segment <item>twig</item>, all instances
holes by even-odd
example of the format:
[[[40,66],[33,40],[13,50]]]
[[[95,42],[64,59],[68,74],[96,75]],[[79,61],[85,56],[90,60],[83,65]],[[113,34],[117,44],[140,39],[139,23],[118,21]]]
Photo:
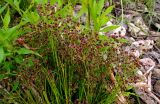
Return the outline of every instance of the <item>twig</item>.
[[[123,104],[126,104],[126,100],[122,93],[123,92],[119,92],[118,96],[118,100]],[[115,77],[113,73],[114,72],[110,70],[110,77],[111,81],[115,84],[117,84],[116,78]]]
[[[155,66],[154,64],[151,68],[150,66],[150,70],[149,68],[144,75],[145,76],[152,70],[153,70]]]
[[[160,53],[160,49],[155,45],[153,45],[154,47],[158,52],[159,53]]]
[[[113,72],[111,71],[110,71],[110,77],[111,81],[115,84],[117,83],[116,81],[116,77],[115,79]]]
[[[152,34],[149,36],[160,37],[160,32],[151,31],[148,33]]]
[[[122,93],[120,92],[119,96],[118,94],[118,99],[122,104],[126,104],[126,100]]]
[[[148,86],[149,86],[148,90],[151,91],[152,91],[151,78],[152,72],[150,72],[148,76]]]
[[[0,85],[0,89],[1,89],[7,94],[9,94],[9,92],[7,91],[8,90],[2,87],[4,86]]]
[[[154,92],[152,93],[155,94],[159,99],[160,97],[160,95],[158,93]]]
[[[159,104],[160,104],[160,99],[150,91],[148,91],[148,93],[150,96],[151,97],[155,99],[158,103]]]

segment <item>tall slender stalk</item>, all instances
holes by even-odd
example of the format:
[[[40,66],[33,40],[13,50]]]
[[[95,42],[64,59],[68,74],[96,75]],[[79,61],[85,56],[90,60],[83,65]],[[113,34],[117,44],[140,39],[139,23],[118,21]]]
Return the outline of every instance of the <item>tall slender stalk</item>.
[[[90,25],[91,21],[90,23],[91,19],[90,9],[90,5],[89,0],[87,4],[88,13],[88,17],[87,24],[88,28],[90,28]]]
[[[121,16],[122,14],[121,21],[122,25],[124,21],[123,18],[124,20],[124,16],[123,5],[123,0],[121,0],[121,8],[122,12]]]

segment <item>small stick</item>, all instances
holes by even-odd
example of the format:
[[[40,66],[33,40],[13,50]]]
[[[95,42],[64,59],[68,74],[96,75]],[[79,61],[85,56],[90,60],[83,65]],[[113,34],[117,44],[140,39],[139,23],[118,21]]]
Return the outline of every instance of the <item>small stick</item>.
[[[158,52],[159,53],[160,53],[160,49],[155,45],[153,45],[154,47]]]
[[[126,100],[122,93],[120,92],[119,96],[118,94],[118,99],[122,104],[126,104]]]
[[[148,86],[149,86],[148,90],[151,91],[152,91],[151,78],[152,72],[150,72],[148,76]]]
[[[110,77],[111,81],[115,84],[117,83],[116,80],[115,76],[114,75],[112,70],[110,70]]]
[[[148,91],[148,94],[158,102],[158,104],[160,104],[160,99],[150,91]]]
[[[156,66],[154,65],[148,69],[144,75],[146,76],[151,70],[154,70],[152,69]]]

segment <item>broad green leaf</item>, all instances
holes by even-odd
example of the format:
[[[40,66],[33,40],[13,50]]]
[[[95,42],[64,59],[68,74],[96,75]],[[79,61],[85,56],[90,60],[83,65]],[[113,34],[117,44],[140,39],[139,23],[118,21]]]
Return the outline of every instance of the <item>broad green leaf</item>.
[[[4,61],[5,55],[4,50],[2,46],[0,46],[0,63],[2,63],[3,59]]]
[[[111,6],[110,6],[102,13],[102,17],[108,15],[110,12],[111,14],[111,12],[115,6],[113,5]]]
[[[97,5],[97,14],[100,15],[103,9],[104,5],[104,0],[99,0],[98,4]]]
[[[8,3],[12,6],[14,5],[14,1],[12,0],[3,0],[6,1]]]
[[[55,4],[56,2],[56,0],[50,0],[51,5]]]
[[[18,12],[22,17],[22,13],[20,8],[19,7],[20,1],[22,0],[5,0],[9,5],[17,11],[18,11]]]
[[[101,30],[99,31],[102,32],[108,32],[113,30],[119,27],[120,26],[114,25],[110,26],[108,26],[104,28]]]
[[[18,9],[19,7],[19,3],[20,5],[21,0],[14,0],[14,4]]]
[[[109,17],[105,16],[106,17],[101,18],[103,17],[96,18],[100,20],[99,21],[100,26],[104,26],[110,19]]]
[[[109,38],[105,35],[99,35],[99,39],[102,41],[107,41],[108,39]]]
[[[17,54],[34,54],[38,56],[43,57],[41,55],[36,52],[33,51],[25,48],[21,48],[15,52],[19,53]]]
[[[28,23],[34,24],[38,23],[38,22],[40,18],[37,12],[35,10],[34,12],[26,11],[23,16],[22,20],[26,21],[24,22],[30,22]]]
[[[3,26],[6,30],[8,28],[10,21],[11,17],[10,19],[10,12],[9,7],[7,11],[7,12],[3,19]]]
[[[19,48],[21,49],[17,50],[17,53],[20,54],[32,54],[33,52],[34,51],[24,48]]]
[[[11,28],[3,29],[4,28],[0,29],[0,45],[1,45],[6,48],[9,49],[13,48],[12,47],[13,40],[14,42],[16,38],[17,39],[18,36],[22,34],[24,34],[25,30],[24,32],[22,29],[19,28],[27,23],[26,22],[22,22],[17,25]]]
[[[2,30],[3,36],[2,36],[4,41],[6,41],[10,42],[14,41],[14,39],[20,35],[22,31],[20,31],[19,26],[21,25],[17,25],[11,28],[9,28],[6,30],[7,29]]]
[[[97,17],[96,21],[97,19],[96,24],[95,26],[94,26],[97,31],[99,31],[101,27],[105,25],[110,19],[111,18],[104,16],[106,17],[101,18],[101,16]]]
[[[91,3],[94,3],[90,5],[89,12],[91,13],[91,17],[95,23],[97,16],[97,4],[95,0]]]
[[[8,3],[13,5],[14,3],[14,1],[12,0],[3,0],[6,1]]]

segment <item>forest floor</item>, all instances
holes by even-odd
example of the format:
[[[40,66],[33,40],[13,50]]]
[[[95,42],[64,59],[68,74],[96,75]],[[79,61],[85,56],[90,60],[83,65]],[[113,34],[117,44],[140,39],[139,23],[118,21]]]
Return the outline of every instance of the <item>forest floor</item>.
[[[124,26],[126,30],[127,31],[125,37],[126,38],[130,40],[131,44],[131,45],[127,47],[126,51],[128,52],[133,51],[130,53],[133,53],[135,57],[138,57],[141,63],[141,67],[139,68],[138,75],[141,80],[142,81],[137,81],[135,85],[134,85],[136,89],[136,92],[140,97],[143,102],[147,104],[160,104],[160,30],[160,3],[158,0],[155,3],[154,11],[150,12],[149,12],[144,4],[138,3],[139,4],[132,3],[124,8],[124,21],[127,21],[128,25],[125,27],[125,24],[121,25]],[[115,13],[118,18],[122,12],[121,8],[117,6],[116,10],[115,8]],[[115,31],[115,35],[119,34],[118,33],[116,34],[117,31]],[[123,31],[120,33],[123,34]]]

